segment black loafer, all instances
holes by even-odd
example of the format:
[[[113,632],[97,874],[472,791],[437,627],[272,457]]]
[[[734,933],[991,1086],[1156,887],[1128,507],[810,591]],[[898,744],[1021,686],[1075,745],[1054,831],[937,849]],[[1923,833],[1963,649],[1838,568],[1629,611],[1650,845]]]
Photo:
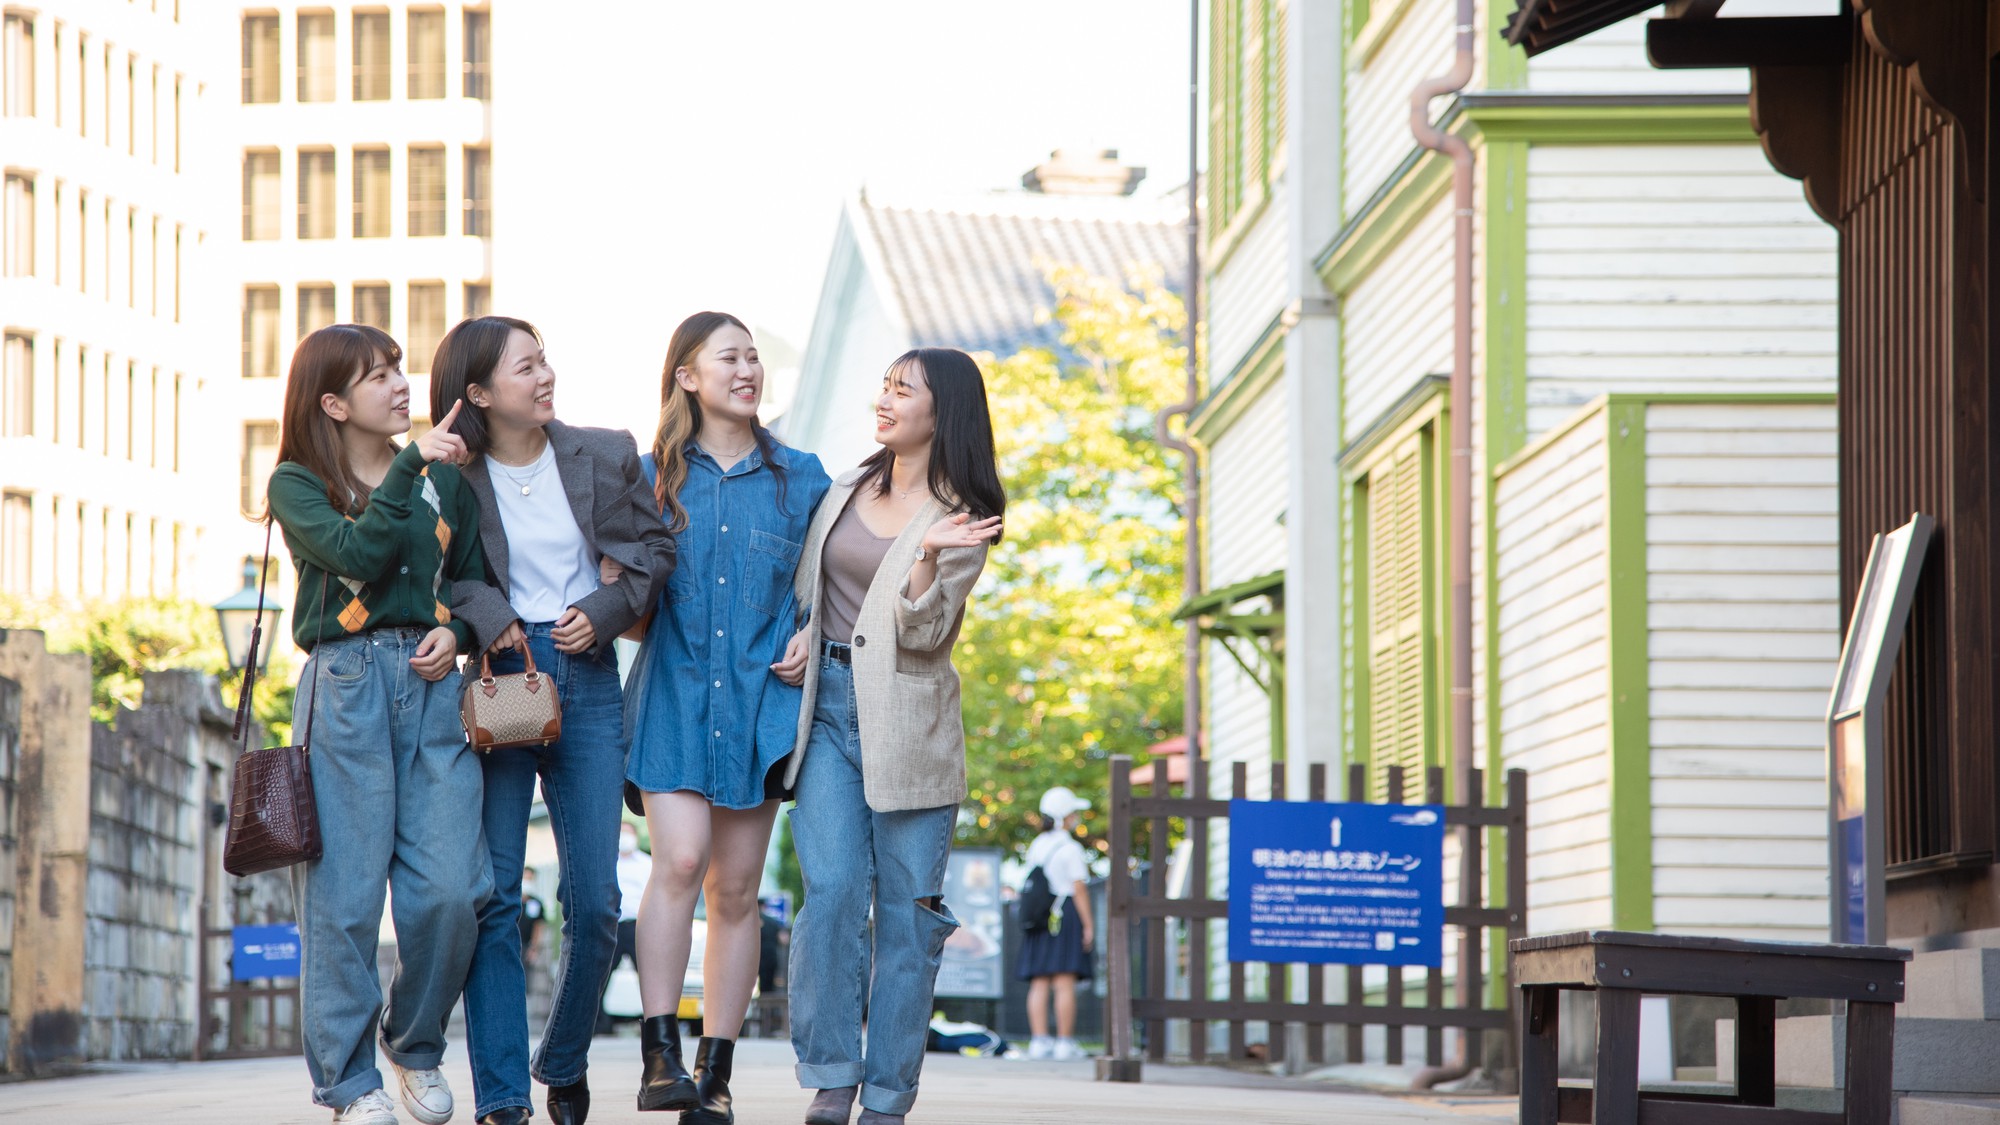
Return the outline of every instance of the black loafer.
[[[497,1109],[477,1118],[476,1125],[528,1125],[531,1119],[531,1111],[528,1107],[509,1106]]]
[[[551,1125],[584,1125],[590,1106],[590,1093],[586,1077],[580,1077],[576,1082],[565,1085],[548,1087],[545,1106]]]

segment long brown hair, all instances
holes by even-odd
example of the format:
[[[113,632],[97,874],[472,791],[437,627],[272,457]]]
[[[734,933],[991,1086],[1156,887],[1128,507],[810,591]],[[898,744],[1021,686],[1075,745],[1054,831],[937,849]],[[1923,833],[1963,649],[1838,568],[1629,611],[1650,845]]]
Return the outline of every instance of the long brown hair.
[[[692,367],[697,354],[715,332],[729,325],[751,334],[746,324],[728,313],[704,311],[689,316],[673,332],[663,370],[660,418],[653,447],[656,507],[670,531],[678,533],[687,527],[688,516],[677,495],[689,475],[685,447],[699,432],[703,421],[698,396],[680,385],[674,375],[681,367]],[[753,436],[764,463],[778,480],[778,506],[783,509],[786,497],[785,473],[775,458],[776,441],[762,425],[752,422]]]
[[[399,364],[403,350],[389,334],[369,325],[341,324],[321,328],[304,337],[293,354],[287,377],[277,460],[296,462],[325,483],[328,501],[337,512],[356,516],[366,505],[368,492],[349,464],[337,422],[323,411],[320,400],[327,394],[344,395],[355,382],[379,363]]]

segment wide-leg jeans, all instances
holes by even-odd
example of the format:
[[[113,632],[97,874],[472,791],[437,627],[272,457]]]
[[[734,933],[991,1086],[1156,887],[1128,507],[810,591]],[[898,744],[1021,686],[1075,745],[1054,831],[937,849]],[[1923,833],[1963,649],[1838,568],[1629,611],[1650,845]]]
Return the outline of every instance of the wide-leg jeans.
[[[614,962],[620,897],[616,866],[626,760],[622,700],[615,653],[608,645],[604,655],[559,653],[546,622],[524,626],[538,668],[553,679],[561,703],[562,733],[550,746],[500,749],[481,756],[485,772],[484,826],[495,892],[479,914],[477,947],[466,987],[467,1029],[474,1082],[475,1117],[509,1106],[530,1107],[530,1076],[546,1085],[567,1085],[584,1077],[600,997]],[[538,777],[561,869],[557,892],[562,916],[562,938],[551,1010],[532,1063],[528,1052],[527,995],[519,926],[527,828]],[[521,671],[524,662],[518,651],[494,655],[494,673]]]
[[[317,1103],[338,1109],[384,1084],[374,1056],[376,1037],[391,1061],[410,1069],[435,1068],[443,1058],[446,1026],[466,978],[480,909],[492,890],[479,810],[483,785],[480,768],[467,744],[458,716],[459,673],[429,683],[408,665],[427,629],[387,628],[319,643],[301,675],[294,704],[294,738],[305,738],[311,711],[309,759],[324,850],[321,859],[293,869],[302,938],[301,988],[304,1048]],[[398,960],[384,1009],[376,953],[386,888],[390,892]]]
[[[959,924],[941,899],[957,806],[882,813],[869,809],[864,793],[860,736],[850,665],[821,657],[815,712],[790,818],[806,896],[794,929],[790,958],[792,1037],[801,1087],[823,1089],[860,1085],[861,1106],[885,1114],[907,1114],[916,1098],[943,944]],[[866,992],[867,1034],[864,1054],[862,1021]],[[872,975],[869,919],[873,907]]]

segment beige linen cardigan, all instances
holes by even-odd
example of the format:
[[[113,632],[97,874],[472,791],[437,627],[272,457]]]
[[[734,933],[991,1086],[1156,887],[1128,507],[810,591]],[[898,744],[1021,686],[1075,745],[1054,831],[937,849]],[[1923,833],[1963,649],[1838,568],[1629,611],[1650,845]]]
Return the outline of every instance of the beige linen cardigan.
[[[880,813],[960,804],[968,792],[959,677],[950,659],[969,593],[982,572],[988,551],[985,547],[948,549],[937,553],[937,577],[915,602],[908,598],[908,575],[925,532],[950,511],[933,497],[911,519],[886,554],[857,614],[851,653],[867,805]],[[797,737],[783,780],[787,790],[795,787],[811,734],[820,668],[822,548],[833,524],[847,505],[862,471],[856,468],[836,480],[815,514],[794,580],[800,605],[810,608],[805,628],[810,644]]]

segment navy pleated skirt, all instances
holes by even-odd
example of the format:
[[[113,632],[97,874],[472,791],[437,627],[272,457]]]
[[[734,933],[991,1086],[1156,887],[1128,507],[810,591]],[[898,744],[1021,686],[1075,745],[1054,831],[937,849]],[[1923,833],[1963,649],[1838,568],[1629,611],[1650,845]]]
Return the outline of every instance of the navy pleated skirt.
[[[1060,933],[1044,931],[1024,933],[1017,964],[1017,978],[1024,981],[1040,976],[1072,974],[1085,981],[1093,977],[1093,953],[1083,946],[1081,920],[1074,899],[1063,900]]]

